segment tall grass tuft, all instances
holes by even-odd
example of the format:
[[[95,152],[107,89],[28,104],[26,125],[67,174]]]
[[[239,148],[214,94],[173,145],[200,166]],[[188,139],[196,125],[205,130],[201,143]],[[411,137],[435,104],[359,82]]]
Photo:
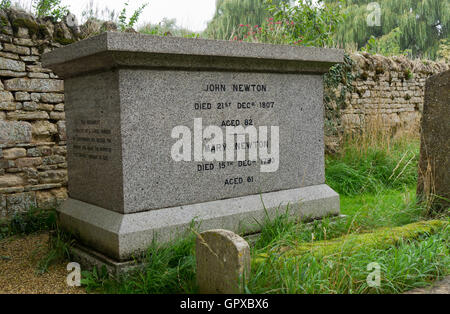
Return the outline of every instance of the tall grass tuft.
[[[420,152],[420,141],[417,134],[412,130],[393,136],[392,130],[388,128],[378,118],[357,135],[347,135],[343,142],[341,151],[337,154],[326,158],[326,178],[329,185],[342,195],[354,195],[379,192],[385,189],[394,189],[401,190],[407,187],[411,187],[417,185],[418,163]]]
[[[93,272],[83,272],[83,277],[82,282],[88,291],[99,291],[104,293],[135,294],[167,294],[196,293],[198,290],[196,282],[195,267],[196,263],[195,256],[195,235],[191,233],[172,242],[165,245],[158,245],[155,241],[145,254],[144,262],[144,266],[118,278],[114,278],[107,275],[105,271],[94,270]]]

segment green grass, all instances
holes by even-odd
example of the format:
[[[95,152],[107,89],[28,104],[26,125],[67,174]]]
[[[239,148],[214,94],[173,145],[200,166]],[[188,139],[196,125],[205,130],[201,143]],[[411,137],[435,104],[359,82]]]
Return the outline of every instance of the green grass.
[[[9,220],[0,221],[0,239],[10,237],[16,235],[26,235],[35,233],[43,231],[54,230],[56,226],[57,215],[55,210],[44,210],[33,207],[31,207],[28,211],[22,212],[17,213]]]
[[[406,187],[411,187],[417,184],[418,163],[420,144],[416,139],[409,142],[402,142],[400,141],[392,143],[389,149],[382,147],[373,146],[364,149],[355,145],[346,145],[339,154],[335,156],[327,156],[326,161],[326,180],[327,184],[343,196],[353,196],[367,194],[374,194],[389,189],[403,190]]]
[[[85,285],[89,292],[93,291],[105,293],[124,294],[171,294],[195,293],[198,291],[196,283],[195,270],[195,235],[191,233],[165,246],[160,246],[155,243],[149,248],[145,255],[145,264],[144,268],[136,270],[125,276],[118,278],[114,278],[107,275],[106,270],[95,270],[92,272],[83,272],[82,277],[82,284]]]
[[[450,264],[448,242],[449,238],[449,230],[447,228],[436,234],[415,240],[407,240],[382,248],[362,248],[353,254],[345,254],[331,255],[326,257],[309,254],[283,259],[281,264],[278,253],[273,253],[262,263],[256,265],[252,270],[252,275],[247,287],[248,293],[310,293],[314,294],[323,293],[343,294],[356,293],[400,293],[418,287],[422,287],[437,279],[449,274],[449,268]],[[370,272],[366,269],[371,262],[377,262],[381,268],[381,286],[376,288],[369,287],[366,280]]]

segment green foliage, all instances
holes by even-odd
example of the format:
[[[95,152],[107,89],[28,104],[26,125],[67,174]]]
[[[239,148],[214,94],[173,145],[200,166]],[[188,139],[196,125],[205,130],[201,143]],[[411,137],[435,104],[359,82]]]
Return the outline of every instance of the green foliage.
[[[392,149],[388,150],[380,145],[369,147],[365,150],[361,151],[358,145],[346,144],[342,151],[337,156],[328,156],[326,160],[326,173],[327,183],[341,195],[356,195],[366,193],[375,193],[384,189],[402,189],[406,186],[408,187],[416,185],[417,181],[417,170],[419,151],[419,145],[418,141],[413,141],[409,143],[401,142],[393,143]]]
[[[325,114],[325,132],[327,136],[338,136],[342,133],[341,126],[341,110],[346,108],[347,101],[346,103],[348,93],[353,93],[353,83],[356,78],[355,74],[353,74],[352,69],[354,62],[348,54],[344,54],[344,63],[336,65],[330,68],[329,72],[324,75],[324,85],[325,87],[324,92]]]
[[[446,38],[441,40],[439,45],[439,49],[437,53],[438,59],[441,61],[448,63],[450,63],[450,38]]]
[[[265,2],[260,0],[216,0],[216,11],[213,19],[209,22],[206,30],[205,31],[206,36],[210,38],[224,40],[230,40],[238,33],[238,25],[250,25],[248,26],[260,25],[270,16]],[[274,0],[274,4],[279,4],[282,0]]]
[[[411,56],[412,53],[410,49],[404,50],[400,49],[400,39],[402,34],[400,28],[396,27],[398,28],[393,29],[390,33],[382,36],[378,38],[371,36],[366,45],[360,49],[367,52],[371,54],[380,54],[386,56],[390,56],[407,55]]]
[[[172,36],[179,37],[196,38],[200,37],[200,34],[194,33],[186,29],[179,28],[176,24],[176,19],[169,19],[165,18],[158,24],[148,24],[140,28],[139,31],[141,33],[160,36]]]
[[[435,234],[448,226],[448,222],[440,220],[435,220],[431,221],[423,221],[395,228],[384,228],[378,229],[372,232],[359,234],[350,234],[329,240],[316,241],[300,243],[291,247],[286,247],[279,250],[282,255],[280,258],[286,258],[308,254],[323,258],[327,256],[345,254],[350,255],[355,253],[363,248],[382,249],[395,245],[402,241],[417,239],[424,235],[430,235]],[[254,263],[262,262],[269,254],[261,254],[258,258],[254,259]]]
[[[26,235],[42,231],[53,230],[56,225],[56,217],[57,219],[56,211],[52,210],[44,210],[32,207],[28,211],[16,213],[11,220],[0,222],[0,239],[16,235]]]
[[[62,20],[69,12],[68,7],[66,6],[62,6],[61,4],[61,0],[34,0],[33,5],[35,11],[35,15],[38,17],[43,17],[50,16],[56,21]]]
[[[441,278],[449,274],[450,261],[448,244],[449,238],[449,227],[432,236],[426,235],[416,240],[401,240],[394,244],[377,248],[363,246],[351,254],[340,254],[317,257],[313,254],[306,254],[280,260],[278,251],[271,251],[266,259],[262,262],[254,264],[247,291],[251,293],[267,293],[294,294],[299,293],[322,294],[401,293],[411,289],[429,285],[431,281]],[[368,265],[375,261],[381,266],[381,285],[377,288],[369,287],[366,280],[370,273],[367,269]]]
[[[381,8],[381,26],[368,26],[367,17],[372,12],[368,10],[368,5],[373,0],[324,0],[329,4],[342,13],[345,17],[344,21],[339,24],[336,39],[337,43],[343,47],[355,47],[359,49],[367,45],[372,46],[381,53],[386,53],[390,55],[406,51],[416,57],[435,59],[439,48],[439,44],[442,39],[449,38],[450,8],[450,2],[439,0],[383,0],[377,1]],[[379,42],[369,41],[372,37]]]
[[[158,245],[154,242],[145,255],[144,260],[145,266],[119,278],[114,278],[109,276],[104,270],[100,271],[86,272],[82,272],[82,284],[90,291],[98,291],[106,293],[116,293],[125,294],[129,293],[146,294],[192,293],[197,292],[195,270],[195,235],[190,234],[178,240],[163,246]]]
[[[0,3],[0,9],[9,9],[11,6],[11,0],[1,0]]]
[[[48,251],[44,256],[38,263],[36,271],[39,274],[43,274],[47,272],[50,266],[60,263],[64,261],[70,261],[71,257],[71,249],[75,243],[74,237],[70,234],[61,230],[57,227],[50,235],[48,243]]]
[[[134,11],[127,23],[127,7],[130,3],[126,2],[118,18],[118,25],[120,30],[123,31],[134,27],[143,11],[148,5],[148,3],[144,4]]]
[[[276,5],[273,0],[266,0],[266,3],[270,5],[268,9],[275,21],[281,22],[281,36],[284,36],[287,43],[296,45],[322,47],[328,47],[333,46],[333,37],[336,31],[338,24],[342,21],[342,16],[335,11],[334,8],[328,5],[321,0],[316,1],[310,0],[301,0],[293,2],[283,1]]]
[[[316,46],[321,47],[333,45],[332,37],[336,30],[337,23],[341,20],[341,17],[333,12],[330,7],[326,5],[318,6],[313,5],[313,0],[304,0],[294,3],[282,1],[275,4],[273,0],[266,0],[265,2],[268,11],[272,17],[266,19],[257,25],[251,24],[239,24],[239,26],[234,32],[232,36],[232,40],[277,44],[282,44],[306,46]]]

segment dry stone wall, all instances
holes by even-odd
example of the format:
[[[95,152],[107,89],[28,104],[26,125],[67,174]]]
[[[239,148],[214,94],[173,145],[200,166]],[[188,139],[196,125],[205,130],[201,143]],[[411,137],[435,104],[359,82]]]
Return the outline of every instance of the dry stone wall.
[[[64,82],[49,70],[41,66],[41,54],[65,44],[73,42],[79,38],[78,30],[69,28],[65,22],[55,23],[50,19],[36,19],[24,12],[12,10],[0,11],[0,208],[0,218],[12,215],[17,212],[27,210],[31,205],[43,208],[54,208],[67,197],[66,140],[64,102]]]
[[[46,209],[58,206],[67,196],[66,135],[64,105],[64,83],[51,70],[43,68],[41,62],[41,55],[46,52],[78,40],[82,37],[78,28],[65,22],[55,22],[48,18],[37,19],[24,12],[13,10],[0,10],[0,219],[35,206]],[[356,54],[351,57],[355,62],[353,69],[356,79],[353,83],[354,91],[348,94],[341,118],[342,127],[348,132],[358,131],[374,120],[381,121],[384,127],[398,131],[418,128],[423,108],[425,82],[428,77],[448,69],[448,65],[434,62],[412,61],[402,57],[388,58],[366,54]],[[83,34],[117,29],[107,23],[102,25],[91,21],[80,27]]]
[[[353,132],[372,127],[386,129],[396,133],[405,131],[418,133],[423,109],[426,78],[449,69],[448,64],[421,60],[410,60],[405,57],[395,57],[389,58],[377,55],[371,55],[367,53],[361,54],[353,54],[351,57],[354,62],[352,71],[356,78],[353,82],[353,91],[347,94],[347,98],[343,109],[341,113],[342,125],[346,132]]]

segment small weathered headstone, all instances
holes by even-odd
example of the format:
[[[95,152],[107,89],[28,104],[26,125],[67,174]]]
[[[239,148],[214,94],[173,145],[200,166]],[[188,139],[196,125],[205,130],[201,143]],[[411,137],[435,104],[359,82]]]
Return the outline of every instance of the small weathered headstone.
[[[432,77],[427,81],[426,86],[424,109],[422,121],[421,150],[421,154],[419,166],[419,174],[417,194],[421,200],[427,201],[428,205],[436,209],[444,209],[450,207],[450,136],[450,70]]]
[[[250,249],[248,243],[241,237],[230,231],[218,229],[204,232],[198,235],[196,246],[197,272],[197,277],[200,293],[209,294],[234,294],[243,292],[244,284],[250,273]]]

